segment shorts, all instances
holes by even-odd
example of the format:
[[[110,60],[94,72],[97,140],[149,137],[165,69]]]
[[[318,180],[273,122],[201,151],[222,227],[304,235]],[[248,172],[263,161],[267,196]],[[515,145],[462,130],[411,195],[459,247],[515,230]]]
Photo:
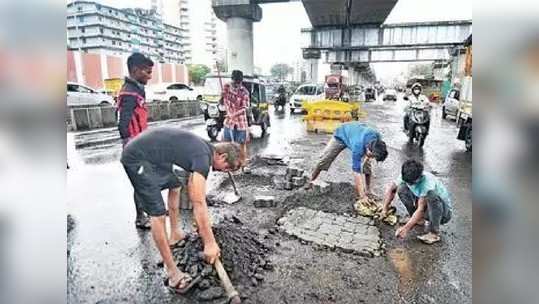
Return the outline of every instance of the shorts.
[[[318,169],[322,171],[327,171],[330,167],[332,163],[343,150],[346,149],[346,145],[336,138],[332,137],[324,149],[316,167]]]
[[[224,131],[223,140],[229,142],[235,142],[240,144],[244,144],[246,143],[247,135],[247,131],[245,130],[238,130],[237,127],[233,127],[235,128],[233,129],[226,127],[225,126]]]
[[[345,144],[340,140],[335,137],[332,137],[326,146],[321,156],[316,168],[322,171],[328,171],[332,163],[343,150],[347,148]],[[362,161],[361,171],[360,173],[368,175],[372,174],[372,164],[369,158],[364,157]]]
[[[161,193],[162,190],[167,189],[173,189],[185,186],[186,180],[181,180],[169,169],[161,168],[146,161],[134,161],[127,163],[123,163],[124,168],[134,188],[135,194],[135,199],[139,207],[150,216],[156,217],[165,215],[167,211]]]

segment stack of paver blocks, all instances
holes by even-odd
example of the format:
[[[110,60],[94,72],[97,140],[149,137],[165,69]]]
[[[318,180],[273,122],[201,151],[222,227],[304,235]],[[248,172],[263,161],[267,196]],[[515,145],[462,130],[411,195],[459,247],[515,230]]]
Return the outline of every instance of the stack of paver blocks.
[[[286,173],[284,177],[280,176],[275,176],[273,180],[275,187],[279,190],[292,190],[295,188],[303,187],[307,181],[307,177],[303,175],[305,170],[294,167],[287,167]]]

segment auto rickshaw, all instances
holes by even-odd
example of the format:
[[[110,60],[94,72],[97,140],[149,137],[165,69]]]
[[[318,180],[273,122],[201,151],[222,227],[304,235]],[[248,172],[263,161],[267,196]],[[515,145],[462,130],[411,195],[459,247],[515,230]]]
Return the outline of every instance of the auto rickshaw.
[[[230,82],[230,75],[211,75],[206,77],[204,85],[204,93],[200,102],[204,115],[208,137],[214,142],[223,127],[226,114],[224,106],[221,102],[221,89],[224,84]],[[250,106],[247,112],[248,126],[256,125],[260,126],[262,137],[266,136],[267,130],[270,126],[270,121],[268,111],[268,102],[266,94],[266,86],[257,79],[251,76],[244,76],[243,81],[243,86],[249,91],[250,97]]]

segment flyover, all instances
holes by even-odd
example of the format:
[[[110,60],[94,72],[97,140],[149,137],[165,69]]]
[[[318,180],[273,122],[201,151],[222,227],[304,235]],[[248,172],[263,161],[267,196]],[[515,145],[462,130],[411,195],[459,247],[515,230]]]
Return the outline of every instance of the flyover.
[[[462,44],[472,31],[472,20],[394,24],[383,24],[398,0],[301,0],[313,28],[302,29],[302,40],[303,58],[310,64],[310,79],[317,79],[318,62],[322,59],[336,68],[349,70],[353,83],[371,81],[375,79],[369,64],[376,62],[446,61],[450,59],[450,50]],[[212,0],[212,5],[217,17],[226,22],[227,28],[229,55],[228,61],[230,69],[240,69],[249,74],[253,74],[253,40],[252,23],[262,20],[262,9],[259,4],[286,2],[292,2],[285,0]]]

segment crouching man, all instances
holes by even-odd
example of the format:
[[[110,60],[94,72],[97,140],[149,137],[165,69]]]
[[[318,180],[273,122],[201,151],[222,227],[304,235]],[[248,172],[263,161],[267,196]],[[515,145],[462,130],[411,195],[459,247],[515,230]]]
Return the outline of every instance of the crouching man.
[[[417,237],[424,243],[431,244],[440,241],[440,225],[448,223],[452,215],[452,208],[450,198],[448,192],[443,184],[431,173],[425,172],[421,162],[414,160],[407,160],[402,166],[401,173],[401,177],[397,182],[390,185],[385,195],[382,212],[382,216],[386,215],[396,193],[406,208],[411,217],[404,226],[397,229],[395,235],[397,237],[404,238],[411,229],[416,225],[425,225],[426,233]]]
[[[121,161],[144,211],[150,216],[151,230],[152,236],[163,260],[168,277],[167,285],[174,291],[180,293],[186,292],[192,278],[188,274],[180,272],[174,261],[170,247],[179,242],[184,236],[178,225],[179,199],[179,187],[186,187],[193,206],[193,212],[198,231],[204,246],[204,255],[207,262],[213,264],[220,254],[220,249],[214,237],[210,222],[205,198],[206,190],[206,182],[211,166],[214,170],[223,171],[230,171],[237,170],[240,165],[240,150],[238,145],[233,143],[220,143],[213,145],[189,132],[174,128],[164,127],[145,131],[127,144],[122,154]],[[160,192],[165,189],[170,189],[168,195],[168,204],[170,219],[170,237],[167,237],[165,220],[167,211]]]
[[[380,133],[367,125],[359,122],[347,122],[338,127],[335,131],[334,134],[326,146],[317,164],[312,173],[311,181],[306,187],[311,187],[311,183],[317,179],[321,171],[327,171],[333,162],[341,152],[347,148],[351,150],[352,154],[352,169],[354,177],[357,198],[361,200],[367,199],[369,194],[371,194],[371,185],[372,169],[371,160],[374,159],[379,162],[383,162],[387,158],[388,154],[385,142],[381,138]]]

